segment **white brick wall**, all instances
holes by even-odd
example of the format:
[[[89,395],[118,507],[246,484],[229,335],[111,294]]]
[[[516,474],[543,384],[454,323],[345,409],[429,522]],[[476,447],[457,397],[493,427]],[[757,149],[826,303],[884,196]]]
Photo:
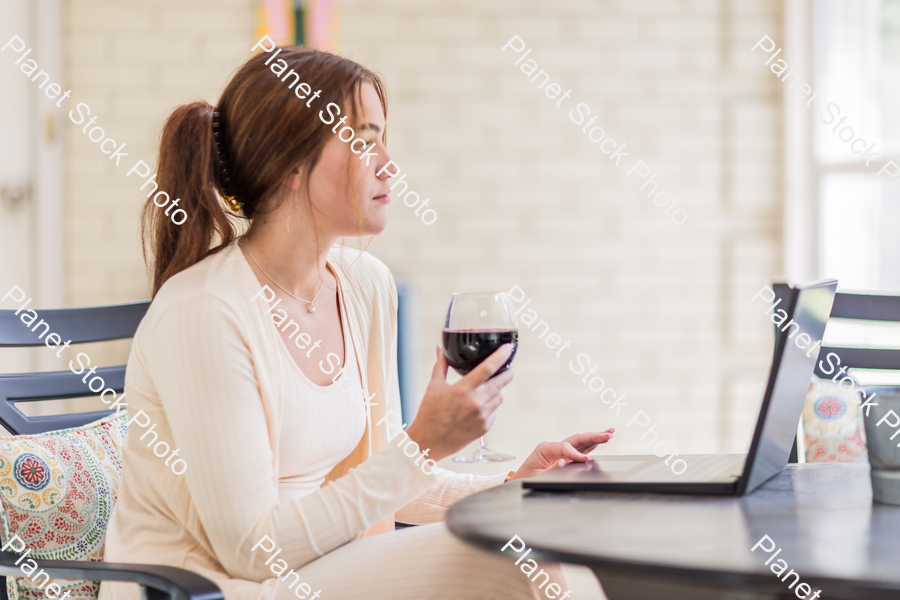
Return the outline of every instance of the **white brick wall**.
[[[640,407],[652,416],[663,439],[689,453],[745,450],[770,355],[770,325],[748,298],[779,273],[781,258],[781,93],[748,50],[764,34],[781,35],[780,2],[682,1],[563,2],[454,0],[384,1],[344,0],[341,9],[341,51],[384,74],[390,94],[389,146],[411,185],[440,214],[437,223],[427,227],[397,198],[390,208],[390,228],[369,247],[396,272],[416,280],[419,302],[419,388],[427,381],[449,292],[521,286],[532,299],[531,305],[571,347],[559,358],[531,333],[523,330],[516,375],[491,436],[492,446],[524,457],[535,443],[587,429],[617,426],[619,433],[607,452],[645,452],[626,420]],[[197,98],[214,100],[255,39],[251,1],[132,1],[70,0],[67,8],[68,84],[76,101],[87,102],[112,137],[128,143],[129,159],[154,162],[160,124],[174,105]],[[114,168],[71,122],[68,145],[68,284],[70,305],[86,305],[147,297],[149,288],[138,241],[139,183]],[[559,109],[514,65],[515,55],[499,50],[515,32],[527,42],[533,59],[572,95]],[[629,409],[616,419],[567,367],[577,352],[586,352],[610,386],[629,395]],[[587,103],[610,137],[627,144],[628,155],[618,170],[568,118],[577,101]],[[660,186],[690,214],[686,224],[677,227],[639,190],[642,180],[624,175],[639,157],[650,165]]]
[[[139,212],[143,196],[137,176],[126,178],[125,174],[138,159],[154,165],[161,124],[174,105],[201,98],[214,102],[232,70],[243,60],[254,40],[252,6],[248,0],[224,2],[155,0],[137,1],[70,0],[65,7],[67,82],[74,101],[63,115],[68,131],[68,170],[67,243],[68,301],[73,307],[139,299],[149,297],[149,281],[142,262],[139,235]],[[77,102],[86,102],[108,135],[126,146],[127,156],[117,169],[67,116]],[[127,344],[90,350],[93,361],[119,365],[127,360]]]
[[[620,433],[608,452],[645,452],[626,420],[640,407],[652,416],[664,438],[685,452],[745,451],[770,357],[770,327],[748,298],[764,283],[777,276],[780,263],[781,117],[779,93],[745,54],[762,33],[781,31],[778,3],[724,2],[624,2],[617,3],[457,2],[376,3],[346,0],[342,8],[342,51],[385,75],[390,93],[389,133],[391,150],[417,191],[430,196],[439,221],[427,228],[396,200],[388,232],[370,246],[396,273],[411,276],[418,284],[420,307],[420,388],[427,380],[449,292],[521,286],[533,300],[530,306],[573,346],[559,358],[531,333],[522,331],[515,378],[491,436],[492,446],[524,456],[535,443],[591,428],[617,427]],[[612,387],[629,395],[629,410],[616,419],[567,367],[577,352],[586,352]],[[627,144],[628,157],[617,170],[567,117],[578,101],[587,103],[610,137]],[[533,49],[529,56],[571,95],[559,109],[513,63],[517,56],[499,49],[516,33]],[[643,181],[624,174],[639,157],[651,166],[661,187],[689,212],[688,222],[677,228],[638,189]]]

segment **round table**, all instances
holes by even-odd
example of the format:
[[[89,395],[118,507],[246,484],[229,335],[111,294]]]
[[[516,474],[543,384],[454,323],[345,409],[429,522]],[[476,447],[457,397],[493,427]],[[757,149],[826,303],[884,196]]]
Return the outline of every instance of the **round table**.
[[[900,599],[900,507],[872,503],[868,463],[791,464],[747,497],[727,497],[597,492],[557,493],[523,490],[517,480],[474,495],[452,506],[446,518],[451,532],[466,541],[497,553],[516,535],[533,551],[528,558],[585,565],[595,572],[610,600],[664,599],[675,600],[794,598]],[[801,577],[782,582],[770,568],[783,559]],[[751,548],[767,535],[782,551],[766,566],[765,561],[778,551],[766,552],[768,541],[751,553]],[[804,581],[812,588],[808,596],[797,596],[795,591]],[[508,549],[505,553],[513,564],[519,556]]]

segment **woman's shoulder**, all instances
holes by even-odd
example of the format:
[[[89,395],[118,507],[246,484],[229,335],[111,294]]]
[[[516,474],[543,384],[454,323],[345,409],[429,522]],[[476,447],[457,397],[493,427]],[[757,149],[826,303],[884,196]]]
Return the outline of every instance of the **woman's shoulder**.
[[[340,271],[340,275],[363,292],[396,294],[393,277],[387,266],[380,260],[366,251],[350,248],[345,246],[335,245],[329,250],[329,262]]]
[[[335,269],[341,281],[343,294],[348,308],[358,315],[360,325],[365,330],[375,323],[381,323],[386,330],[392,329],[397,312],[398,301],[396,287],[390,271],[384,263],[367,252],[340,246],[333,246],[329,253],[329,262]]]
[[[158,319],[163,313],[181,310],[200,310],[214,312],[240,312],[243,305],[249,303],[250,298],[242,298],[246,293],[241,265],[235,252],[236,245],[232,243],[184,270],[170,277],[161,287],[152,302],[145,319],[152,322]]]

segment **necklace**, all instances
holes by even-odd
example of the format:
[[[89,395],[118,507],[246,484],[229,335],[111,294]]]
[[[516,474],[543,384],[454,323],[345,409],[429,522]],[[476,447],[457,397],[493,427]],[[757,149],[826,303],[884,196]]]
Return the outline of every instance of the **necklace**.
[[[266,276],[279,288],[290,296],[300,301],[308,304],[308,312],[313,313],[317,310],[314,305],[314,302],[324,284],[325,278],[324,273],[322,279],[322,280],[313,297],[312,300],[306,300],[293,294],[278,283],[258,262],[249,251],[249,250],[238,241],[238,245],[246,251],[248,255]]]

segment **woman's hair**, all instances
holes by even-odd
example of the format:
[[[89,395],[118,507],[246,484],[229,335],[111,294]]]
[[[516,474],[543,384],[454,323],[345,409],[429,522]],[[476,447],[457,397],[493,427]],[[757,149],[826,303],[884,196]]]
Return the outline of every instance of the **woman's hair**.
[[[257,212],[268,212],[274,207],[265,205],[280,193],[282,180],[299,167],[308,189],[309,176],[332,132],[317,115],[330,101],[350,110],[350,116],[357,114],[362,83],[372,83],[386,116],[386,97],[383,84],[378,75],[351,60],[333,54],[296,46],[282,46],[275,60],[266,65],[275,51],[258,53],[241,67],[226,86],[216,107],[201,101],[180,106],[171,113],[162,130],[158,158],[158,189],[167,193],[170,198],[178,198],[188,218],[179,226],[148,197],[141,217],[145,263],[148,243],[153,257],[153,297],[167,279],[221,249],[236,238],[239,217],[252,219]],[[231,212],[218,196],[233,197],[240,206],[241,216]],[[213,129],[214,110],[217,114],[218,149]],[[295,93],[295,85],[308,84],[313,92],[306,94],[306,87]],[[280,71],[284,81],[270,67],[281,67],[282,61],[288,66]],[[317,89],[322,94],[306,106]]]

